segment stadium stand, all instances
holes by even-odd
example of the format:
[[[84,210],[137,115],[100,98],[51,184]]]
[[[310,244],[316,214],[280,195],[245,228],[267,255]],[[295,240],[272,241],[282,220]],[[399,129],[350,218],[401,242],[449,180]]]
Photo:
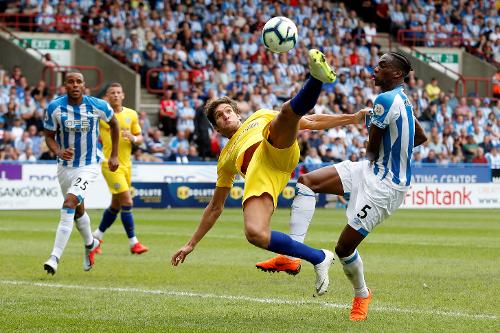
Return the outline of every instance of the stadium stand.
[[[132,67],[141,76],[143,85],[158,96],[159,121],[152,124],[143,111],[140,118],[146,141],[133,155],[139,161],[176,161],[180,163],[215,158],[227,140],[211,130],[203,115],[202,107],[205,100],[214,96],[228,95],[237,100],[245,119],[258,108],[274,108],[296,92],[305,78],[307,48],[319,46],[337,70],[339,80],[326,86],[313,113],[352,113],[365,105],[370,106],[379,91],[370,78],[383,47],[377,28],[390,30],[402,44],[456,47],[464,46],[474,55],[498,65],[500,52],[500,15],[491,1],[413,1],[364,1],[365,11],[348,9],[342,2],[316,1],[289,1],[289,5],[264,1],[192,1],[181,4],[177,1],[88,1],[68,2],[52,0],[10,1],[1,16],[3,24],[26,31],[77,33],[100,49]],[[416,114],[432,139],[415,152],[415,163],[482,162],[500,147],[500,103],[496,89],[494,98],[477,98],[468,100],[452,91],[442,91],[437,80],[425,82],[412,72],[408,80],[407,94],[412,97]],[[22,73],[23,67],[1,69],[0,77],[0,160],[18,160],[52,159],[40,134],[43,111],[48,102],[65,91],[61,86],[56,93],[48,89],[43,81],[27,82]],[[321,133],[303,132],[299,136],[303,161],[324,162],[364,159],[367,130],[362,126],[350,126]],[[299,27],[299,45],[287,54],[274,55],[265,50],[260,41],[260,30],[268,18],[279,15],[290,17]],[[365,13],[372,5],[371,16],[362,18],[356,13]],[[46,65],[54,65],[49,56],[45,61]]]

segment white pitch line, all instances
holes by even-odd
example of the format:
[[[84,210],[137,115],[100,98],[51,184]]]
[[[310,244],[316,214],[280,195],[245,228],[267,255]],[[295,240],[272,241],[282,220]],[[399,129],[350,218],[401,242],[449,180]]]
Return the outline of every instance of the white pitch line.
[[[102,287],[45,283],[25,281],[7,280],[0,280],[0,284],[7,285],[24,286],[67,289],[73,289],[90,291],[119,292],[150,294],[174,297],[190,297],[227,300],[234,301],[240,301],[271,304],[296,305],[316,305],[324,307],[340,309],[349,309],[351,305],[333,303],[322,301],[311,301],[305,300],[303,301],[289,300],[277,298],[259,298],[240,295],[225,295],[167,290],[153,289],[146,289],[122,287]],[[398,308],[382,306],[371,306],[371,311],[414,314],[436,316],[459,317],[477,320],[497,320],[500,316],[488,314],[472,314],[455,311],[425,310],[406,308]]]

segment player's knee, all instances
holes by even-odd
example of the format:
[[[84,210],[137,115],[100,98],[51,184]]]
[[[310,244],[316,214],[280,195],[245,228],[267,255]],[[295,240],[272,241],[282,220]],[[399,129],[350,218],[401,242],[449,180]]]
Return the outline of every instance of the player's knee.
[[[302,184],[306,186],[312,190],[314,192],[316,192],[316,187],[314,183],[311,178],[306,174],[299,176],[299,177],[297,182]]]
[[[75,196],[69,195],[67,195],[63,203],[63,208],[76,209],[76,208],[78,205],[78,200]]]
[[[355,250],[355,248],[352,248],[346,244],[338,243],[335,248],[335,251],[338,257],[340,258],[344,258],[350,256]]]
[[[249,243],[250,243],[256,246],[261,247],[263,248],[267,246],[267,238],[268,238],[265,232],[263,231],[251,228],[247,228],[245,231],[245,235]]]
[[[294,113],[290,103],[290,101],[286,101],[282,106],[280,112],[281,115],[286,116],[294,117],[294,119],[297,115]]]
[[[133,204],[133,203],[132,199],[125,199],[121,201],[121,207],[128,207],[132,208]]]

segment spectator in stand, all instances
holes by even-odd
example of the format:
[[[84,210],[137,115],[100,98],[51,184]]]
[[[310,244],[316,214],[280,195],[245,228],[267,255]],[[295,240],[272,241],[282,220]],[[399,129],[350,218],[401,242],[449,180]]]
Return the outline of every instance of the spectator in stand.
[[[428,145],[429,149],[434,151],[438,156],[440,154],[447,149],[445,147],[443,144],[439,134],[436,127],[431,128],[430,142]]]
[[[160,128],[162,129],[165,136],[171,136],[177,133],[177,104],[172,98],[172,90],[166,90],[162,99],[160,103],[160,112],[159,116],[160,124]]]
[[[146,112],[145,111],[141,111],[140,113],[139,111],[139,124],[143,132],[143,135],[146,137],[152,127],[149,119]]]
[[[448,155],[446,149],[439,154],[437,156],[437,164],[444,166],[448,165],[449,164],[449,160]]]
[[[322,160],[318,153],[317,149],[314,147],[310,147],[307,151],[304,161],[305,166],[309,172],[321,167],[322,165]]]
[[[499,148],[495,147],[493,147],[490,152],[486,154],[486,157],[490,165],[491,169],[500,169],[500,157]]]
[[[188,153],[187,158],[189,162],[197,162],[202,161],[202,160],[199,155],[197,149],[195,145],[191,145],[190,144]]]
[[[162,139],[162,133],[158,128],[157,130],[153,130],[152,136],[147,139],[146,141],[146,145],[149,153],[153,155],[155,157],[161,160],[166,160],[168,156],[167,153],[167,149],[165,143]]]
[[[35,162],[37,161],[36,157],[33,153],[32,148],[28,147],[25,151],[19,154],[18,159],[19,161],[24,162]]]
[[[496,72],[492,79],[493,91],[493,96],[496,98],[500,98],[500,67],[498,67]]]
[[[173,154],[170,156],[175,157],[175,162],[178,164],[186,164],[189,162],[187,152],[188,154],[188,152],[183,145],[182,145],[178,147],[177,152],[176,154]]]
[[[185,97],[182,103],[182,106],[178,109],[177,126],[178,133],[180,132],[185,133],[186,138],[190,138],[191,134],[194,132],[195,128],[194,126],[195,110],[191,107],[189,99]],[[187,152],[188,147],[186,147]]]
[[[476,151],[476,155],[475,156],[472,160],[472,163],[475,163],[488,164],[488,159],[485,157],[483,148],[479,147],[478,147]]]
[[[178,130],[177,135],[170,140],[169,146],[171,154],[171,158],[169,159],[176,161],[178,157],[179,158],[185,157],[187,155],[189,148],[189,143],[185,132],[181,130]]]
[[[432,78],[430,83],[427,84],[425,88],[425,90],[427,93],[429,97],[429,99],[431,103],[437,100],[438,97],[441,91],[441,90],[438,85],[438,81],[436,78]]]
[[[475,156],[477,155],[478,145],[474,140],[473,136],[471,135],[467,135],[465,141],[462,145],[463,154],[465,158],[465,162],[470,163],[474,157]]]
[[[436,152],[432,149],[430,149],[426,157],[422,159],[422,163],[434,164],[438,162],[437,158],[436,157]]]
[[[422,155],[420,151],[416,150],[414,150],[412,160],[413,165],[421,166],[422,162]]]

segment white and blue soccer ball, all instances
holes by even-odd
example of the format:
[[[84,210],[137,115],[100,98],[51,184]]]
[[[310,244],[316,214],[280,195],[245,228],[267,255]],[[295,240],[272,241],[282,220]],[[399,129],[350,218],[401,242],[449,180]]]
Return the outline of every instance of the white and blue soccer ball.
[[[297,43],[298,35],[297,28],[293,21],[285,17],[280,16],[278,17],[274,17],[267,21],[262,31],[262,40],[266,48],[275,53],[284,53],[289,51],[295,47]]]

